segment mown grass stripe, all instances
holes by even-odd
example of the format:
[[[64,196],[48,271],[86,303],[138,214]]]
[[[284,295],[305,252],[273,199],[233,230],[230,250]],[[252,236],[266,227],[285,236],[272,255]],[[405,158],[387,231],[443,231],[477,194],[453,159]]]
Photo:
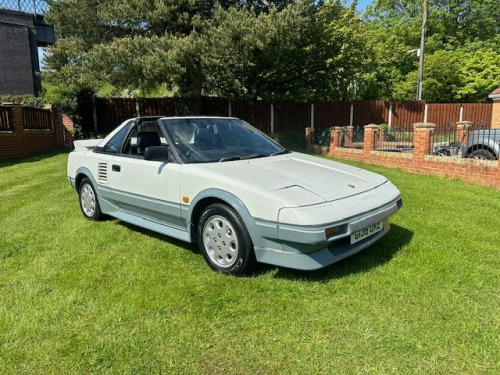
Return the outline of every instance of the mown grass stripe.
[[[66,180],[66,153],[52,153],[10,164],[0,164],[0,374],[80,373],[271,374],[300,374],[304,373],[345,374],[465,373],[496,374],[500,371],[500,261],[499,233],[500,191],[447,179],[409,174],[399,171],[353,163],[386,176],[400,188],[405,204],[402,210],[391,218],[392,228],[387,236],[370,248],[329,268],[310,273],[263,265],[252,275],[240,278],[224,276],[211,271],[193,246],[132,227],[115,220],[96,223],[84,220],[79,211],[77,196]]]

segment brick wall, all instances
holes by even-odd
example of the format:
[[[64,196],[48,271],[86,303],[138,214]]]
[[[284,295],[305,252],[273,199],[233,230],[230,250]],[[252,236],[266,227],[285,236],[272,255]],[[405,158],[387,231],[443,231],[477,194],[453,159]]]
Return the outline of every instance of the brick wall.
[[[422,174],[431,174],[451,178],[498,188],[500,189],[500,160],[482,160],[435,156],[429,154],[429,146],[432,142],[431,135],[436,125],[427,123],[416,123],[414,127],[414,134],[413,138],[414,148],[413,154],[375,151],[373,141],[378,135],[378,126],[372,124],[365,126],[363,150],[357,149],[340,147],[339,138],[341,129],[333,128],[331,137],[332,141],[328,156],[341,159],[359,161],[391,168],[397,168],[407,172]],[[313,139],[314,133],[310,128],[306,133],[309,139]],[[315,151],[315,146],[308,143],[309,151]]]
[[[53,124],[52,129],[42,130],[37,130],[25,129],[23,109],[20,105],[14,104],[6,105],[11,107],[10,116],[9,120],[12,125],[12,131],[0,131],[0,159],[10,159],[47,151],[53,148],[57,145],[71,147],[73,142],[73,137],[71,131],[63,125],[66,123],[71,130],[73,126],[71,120],[64,115],[55,111],[52,111]]]
[[[63,147],[72,148],[73,146],[74,138],[73,134],[74,128],[74,124],[70,117],[65,114],[55,110],[53,110],[54,126],[56,134],[56,139],[57,145]]]

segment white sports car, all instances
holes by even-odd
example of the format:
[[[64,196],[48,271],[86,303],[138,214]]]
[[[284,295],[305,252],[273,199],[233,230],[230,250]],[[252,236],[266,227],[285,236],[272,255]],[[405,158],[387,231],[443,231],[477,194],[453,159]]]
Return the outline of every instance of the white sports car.
[[[398,189],[383,176],[337,162],[286,150],[261,132],[237,118],[213,117],[140,117],[125,121],[103,140],[75,141],[75,149],[68,157],[68,179],[78,193],[82,214],[89,219],[97,220],[105,214],[150,230],[189,242],[198,242],[202,254],[212,269],[225,273],[238,274],[249,271],[257,261],[302,270],[312,270],[322,268],[360,251],[381,238],[389,229],[387,218],[403,205]]]

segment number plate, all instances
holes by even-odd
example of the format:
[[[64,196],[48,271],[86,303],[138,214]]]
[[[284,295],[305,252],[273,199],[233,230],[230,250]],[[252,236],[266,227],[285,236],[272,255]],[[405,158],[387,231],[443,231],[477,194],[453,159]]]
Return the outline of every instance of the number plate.
[[[359,230],[351,234],[351,244],[354,244],[380,231],[383,227],[383,221],[376,223],[369,226],[365,228]]]

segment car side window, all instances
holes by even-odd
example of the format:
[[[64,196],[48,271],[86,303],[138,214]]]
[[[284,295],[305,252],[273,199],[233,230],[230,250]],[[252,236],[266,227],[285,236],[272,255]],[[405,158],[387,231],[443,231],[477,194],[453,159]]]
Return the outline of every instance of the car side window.
[[[112,154],[116,154],[119,152],[123,139],[125,136],[127,132],[129,127],[125,126],[111,138],[102,149],[101,152],[106,153]]]
[[[160,130],[156,121],[147,121],[139,124],[134,127],[129,134],[124,144],[121,155],[136,158],[142,158],[146,149],[147,148],[153,146],[168,145]]]

